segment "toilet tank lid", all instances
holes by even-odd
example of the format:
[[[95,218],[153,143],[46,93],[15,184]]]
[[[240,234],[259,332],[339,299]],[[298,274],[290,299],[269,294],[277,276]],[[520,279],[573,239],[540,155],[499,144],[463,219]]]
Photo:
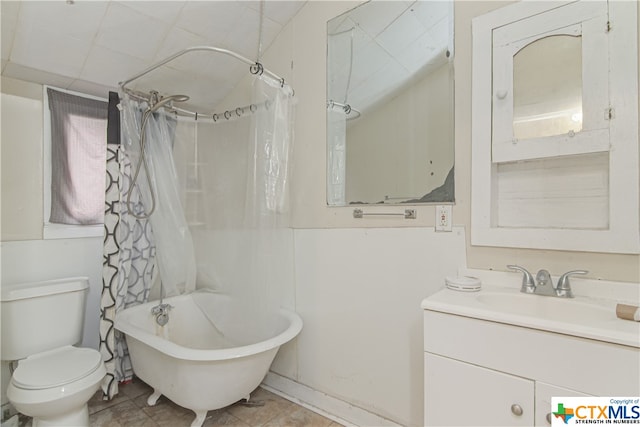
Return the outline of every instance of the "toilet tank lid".
[[[68,292],[73,292],[88,289],[89,286],[87,277],[74,277],[68,278],[27,283],[8,284],[8,285],[3,284],[0,290],[0,300],[3,302],[13,301],[17,300],[42,296],[58,294]]]

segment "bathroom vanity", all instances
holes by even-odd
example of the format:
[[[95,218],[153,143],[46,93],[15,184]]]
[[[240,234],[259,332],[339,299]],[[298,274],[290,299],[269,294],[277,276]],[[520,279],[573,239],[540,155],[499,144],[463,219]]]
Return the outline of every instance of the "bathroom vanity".
[[[551,398],[575,396],[640,396],[640,323],[618,319],[615,313],[616,302],[639,303],[639,284],[610,282],[585,279],[572,279],[575,298],[557,298],[520,293],[520,276],[516,274],[474,270],[468,270],[460,273],[478,277],[484,282],[480,292],[462,292],[444,289],[424,300],[424,372],[425,426],[472,425],[551,426]]]

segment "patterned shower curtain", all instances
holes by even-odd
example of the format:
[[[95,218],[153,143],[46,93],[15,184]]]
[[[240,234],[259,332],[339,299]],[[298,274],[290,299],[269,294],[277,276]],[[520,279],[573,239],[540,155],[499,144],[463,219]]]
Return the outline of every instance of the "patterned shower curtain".
[[[118,382],[130,380],[133,374],[124,337],[121,333],[114,329],[115,313],[124,308],[146,302],[155,276],[155,260],[156,248],[149,220],[136,218],[128,213],[125,200],[131,183],[131,162],[120,142],[120,131],[117,93],[110,93],[108,130],[103,255],[103,270],[100,321],[100,350],[107,369],[107,375],[102,385],[104,399],[110,399],[118,393]],[[134,192],[132,196],[132,202],[137,205],[141,203],[138,193]]]

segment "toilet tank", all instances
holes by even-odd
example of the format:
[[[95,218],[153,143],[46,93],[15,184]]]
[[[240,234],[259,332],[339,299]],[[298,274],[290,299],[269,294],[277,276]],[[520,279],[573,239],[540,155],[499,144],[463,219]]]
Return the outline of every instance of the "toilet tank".
[[[33,354],[67,345],[80,344],[83,329],[85,306],[89,285],[87,277],[70,278],[30,283],[3,285],[0,290],[1,318],[1,336],[0,359],[5,360],[18,360]]]

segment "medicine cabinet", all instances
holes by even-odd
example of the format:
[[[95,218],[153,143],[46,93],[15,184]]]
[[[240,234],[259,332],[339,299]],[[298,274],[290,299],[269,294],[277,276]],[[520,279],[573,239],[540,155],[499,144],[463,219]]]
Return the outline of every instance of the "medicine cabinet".
[[[638,97],[638,65],[637,2],[582,1],[568,2],[518,2],[473,19],[472,130],[472,245],[622,253],[639,253]]]

